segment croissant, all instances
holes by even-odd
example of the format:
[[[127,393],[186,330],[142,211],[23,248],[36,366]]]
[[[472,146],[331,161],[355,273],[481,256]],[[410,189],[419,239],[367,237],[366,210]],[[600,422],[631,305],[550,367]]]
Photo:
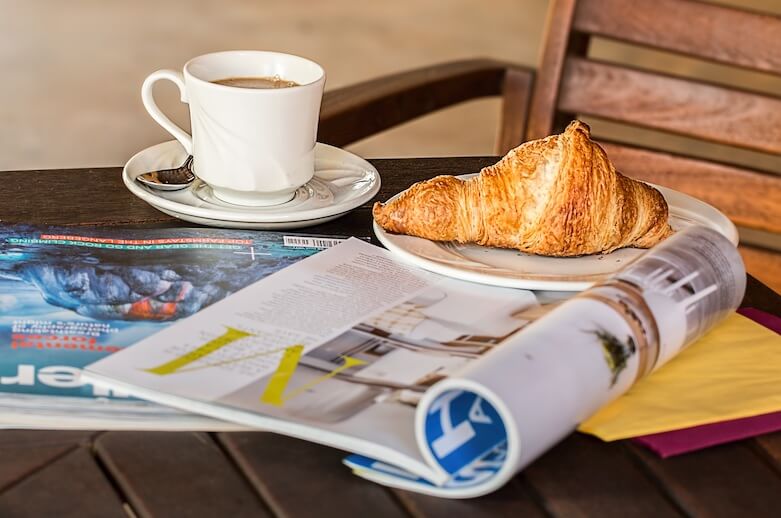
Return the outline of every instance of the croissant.
[[[376,222],[387,231],[439,241],[451,241],[514,249],[531,254],[566,257],[612,251],[624,247],[649,248],[673,233],[668,223],[668,207],[662,195],[653,187],[626,177],[616,171],[602,148],[590,139],[590,127],[579,121],[573,121],[562,134],[527,142],[512,150],[497,163],[482,170],[479,175],[463,180],[450,176],[440,176],[415,184],[397,198],[385,204],[375,203],[373,213]]]

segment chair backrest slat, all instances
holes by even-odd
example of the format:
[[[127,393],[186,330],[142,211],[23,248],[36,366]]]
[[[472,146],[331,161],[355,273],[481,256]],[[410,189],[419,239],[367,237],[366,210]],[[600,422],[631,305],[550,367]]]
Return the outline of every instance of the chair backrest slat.
[[[690,77],[668,75],[642,67],[643,59],[629,65],[599,61],[589,54],[590,43],[595,37],[682,55],[773,76],[781,76],[781,18],[699,0],[552,0],[526,128],[526,140],[562,131],[569,120],[582,115],[655,130],[661,133],[684,135],[696,139],[780,156],[781,152],[781,92],[755,93],[724,84],[717,85]],[[777,248],[781,231],[781,176],[728,165],[609,143],[605,148],[616,167],[630,176],[668,186],[707,201],[724,212],[739,226],[774,233],[744,234],[763,247]],[[748,257],[757,271],[780,263],[781,254],[754,249]]]
[[[772,153],[781,153],[781,99],[703,83],[571,56],[565,64],[557,108],[566,112],[590,115],[695,137],[719,143]]]
[[[768,43],[781,38],[781,17],[761,14],[690,0],[664,0],[642,1],[612,0],[579,0],[572,27],[577,31],[666,50],[727,64],[762,71],[781,74],[781,52]]]
[[[781,177],[712,162],[612,143],[602,144],[615,167],[627,176],[670,187],[703,200],[719,208],[736,224],[772,232],[781,232]]]
[[[536,75],[534,88],[529,108],[529,119],[527,124],[526,139],[532,139],[543,138],[551,133],[553,129],[558,92],[565,59],[571,47],[570,40],[571,36],[570,31],[574,18],[577,0],[557,0],[551,4],[549,9],[540,64]]]

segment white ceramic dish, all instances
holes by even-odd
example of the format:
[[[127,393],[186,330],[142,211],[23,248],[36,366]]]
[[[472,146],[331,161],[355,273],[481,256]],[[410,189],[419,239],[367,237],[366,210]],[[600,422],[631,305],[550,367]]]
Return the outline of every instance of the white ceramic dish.
[[[177,141],[169,141],[143,150],[129,160],[123,169],[123,180],[127,188],[136,196],[165,213],[184,220],[204,225],[234,228],[261,229],[290,229],[314,225],[334,219],[367,202],[380,190],[380,176],[376,169],[364,159],[336,147],[318,143],[315,149],[315,174],[312,180],[298,189],[293,200],[276,206],[251,207],[230,204],[216,198],[207,184],[197,179],[188,188],[178,191],[160,191],[145,186],[135,180],[138,175],[151,171],[176,167],[182,164],[188,155]]]
[[[538,290],[567,291],[581,291],[606,278],[641,256],[645,250],[628,248],[609,253],[570,258],[556,258],[531,255],[512,250],[444,242],[437,242],[410,236],[387,233],[374,222],[374,232],[381,243],[398,256],[422,268],[444,275],[464,280],[498,286]],[[712,206],[690,196],[664,187],[654,186],[663,194],[669,206],[670,224],[676,230],[692,225],[702,225],[718,230],[737,246],[738,240],[737,229],[727,217]],[[460,178],[467,178],[474,175],[464,175]]]

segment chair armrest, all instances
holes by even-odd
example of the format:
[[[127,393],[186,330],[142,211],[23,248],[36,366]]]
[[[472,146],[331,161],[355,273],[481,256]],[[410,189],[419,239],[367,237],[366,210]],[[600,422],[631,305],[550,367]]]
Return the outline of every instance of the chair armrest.
[[[522,83],[528,85],[524,101],[513,104],[523,106],[523,116],[528,102],[528,90],[533,82],[533,70],[505,62],[486,59],[475,59],[431,66],[386,76],[326,92],[322,103],[318,136],[318,141],[338,146],[346,145],[402,123],[432,112],[467,100],[504,94],[506,89],[505,79],[511,76],[515,78],[510,89],[514,98],[518,97],[518,77],[523,77]]]

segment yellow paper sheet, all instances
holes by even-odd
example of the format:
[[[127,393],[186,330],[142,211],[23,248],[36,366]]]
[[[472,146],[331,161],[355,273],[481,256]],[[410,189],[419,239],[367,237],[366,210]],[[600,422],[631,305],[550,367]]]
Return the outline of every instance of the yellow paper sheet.
[[[668,363],[637,384],[624,395],[581,424],[579,430],[609,441],[685,428],[722,421],[781,411],[781,336],[741,315],[734,313],[697,342],[686,349]]]

